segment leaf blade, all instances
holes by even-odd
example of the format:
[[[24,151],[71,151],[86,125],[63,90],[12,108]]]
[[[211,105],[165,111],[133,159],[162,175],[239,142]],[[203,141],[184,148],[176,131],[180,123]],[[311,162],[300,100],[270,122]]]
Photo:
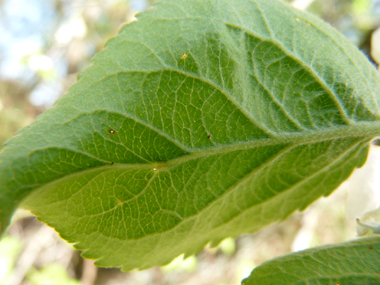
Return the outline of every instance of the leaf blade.
[[[376,71],[361,54],[340,35],[312,16],[296,11],[277,1],[246,1],[226,2],[221,0],[182,2],[168,0],[140,16],[138,21],[124,27],[118,37],[111,40],[66,95],[32,125],[18,134],[2,151],[0,158],[0,216],[3,230],[12,212],[21,201],[43,221],[57,229],[63,237],[85,251],[84,255],[98,260],[97,264],[104,266],[122,266],[123,271],[167,263],[180,253],[194,254],[210,241],[215,243],[228,235],[232,236],[254,231],[274,221],[284,218],[296,209],[302,209],[322,195],[327,195],[365,161],[370,139],[380,133],[380,113],[377,107],[380,86]],[[126,252],[139,256],[133,260],[126,258]],[[308,40],[317,44],[317,52],[312,49]]]
[[[254,269],[249,277],[243,280],[242,284],[246,285],[253,284],[270,284],[267,282],[280,283],[286,285],[295,284],[299,285],[304,284],[375,284],[380,281],[379,266],[377,261],[380,249],[379,242],[379,238],[374,236],[369,238],[364,238],[357,240],[334,245],[330,245],[307,250],[280,257],[265,263]]]
[[[277,150],[267,146],[200,157],[182,159],[177,163],[160,166],[154,172],[150,165],[142,165],[142,169],[136,170],[136,166],[126,166],[127,171],[122,164],[115,170],[114,166],[105,166],[113,175],[105,175],[105,170],[95,170],[101,176],[95,179],[80,175],[79,180],[54,182],[59,186],[52,185],[31,194],[23,206],[33,211],[41,220],[54,227],[66,239],[82,250],[90,248],[83,256],[99,259],[96,263],[101,266],[122,266],[122,270],[130,270],[143,263],[147,267],[153,266],[157,258],[167,258],[168,253],[176,249],[189,255],[203,247],[210,240],[216,242],[226,236],[237,236],[243,233],[258,230],[264,225],[286,217],[296,208],[303,208],[322,194],[315,190],[323,184],[326,196],[340,183],[342,177],[348,177],[347,164],[353,167],[366,159],[367,143],[365,139],[360,146],[357,139],[341,139],[341,142],[308,144],[299,146],[289,145],[276,146]],[[318,166],[301,175],[293,175],[293,168],[285,174],[282,169],[290,157],[298,157],[301,152],[305,165],[315,164],[321,157],[322,148],[326,152],[322,159],[330,159],[321,170]],[[142,178],[149,177],[141,187],[129,177],[135,176],[143,170]],[[75,187],[77,192],[73,192],[73,186],[80,184],[81,180],[93,182],[87,187]],[[282,182],[272,182],[267,186],[267,178],[277,175]],[[102,208],[101,205],[108,205],[110,199],[114,199],[112,210]],[[122,193],[131,193],[122,201],[123,195],[117,196],[117,188]],[[104,187],[99,185],[112,183],[119,181],[114,187]],[[340,159],[335,158],[337,150],[341,152]],[[111,243],[115,252],[104,245]],[[134,253],[132,259],[124,252]],[[253,185],[260,190],[252,193]],[[299,172],[305,167],[300,163]],[[127,174],[128,178],[119,179]],[[221,184],[213,183],[217,179]],[[108,191],[100,195],[95,193]],[[115,172],[120,172],[116,179]],[[174,199],[173,192],[178,193]],[[159,185],[166,183],[166,187]],[[185,189],[188,184],[191,188]]]

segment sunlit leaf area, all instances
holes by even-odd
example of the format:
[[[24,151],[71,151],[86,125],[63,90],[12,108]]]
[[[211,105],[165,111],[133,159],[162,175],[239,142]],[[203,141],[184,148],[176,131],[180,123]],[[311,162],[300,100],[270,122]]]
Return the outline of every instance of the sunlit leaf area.
[[[238,284],[251,273],[252,269],[270,259],[293,252],[317,246],[348,241],[357,237],[356,218],[361,218],[365,222],[367,212],[375,210],[380,203],[380,178],[377,174],[380,168],[380,147],[372,144],[367,162],[362,169],[358,169],[329,197],[319,199],[304,211],[294,213],[285,221],[271,225],[251,235],[245,235],[236,239],[226,238],[215,247],[209,245],[196,255],[186,256],[180,255],[167,265],[140,271],[122,272],[118,269],[94,267],[93,261],[81,257],[80,252],[75,250],[52,229],[36,220],[29,212],[20,209],[15,215],[7,232],[0,241],[0,285],[95,284],[156,284],[160,285],[179,284],[221,285]],[[90,65],[90,59],[103,48],[107,40],[115,36],[123,25],[136,19],[135,14],[150,8],[154,0],[0,0],[0,140],[1,146],[19,130],[33,122],[37,116],[50,107],[76,80],[78,74]],[[380,25],[380,0],[293,0],[288,2],[297,9],[309,11],[328,22],[345,36],[364,53],[376,67],[380,59],[380,33],[377,29]]]

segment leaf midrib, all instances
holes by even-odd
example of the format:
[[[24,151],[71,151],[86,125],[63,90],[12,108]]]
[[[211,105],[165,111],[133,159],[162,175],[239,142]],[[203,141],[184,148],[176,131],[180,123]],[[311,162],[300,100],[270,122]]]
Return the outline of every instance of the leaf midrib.
[[[350,126],[343,126],[323,129],[317,132],[315,131],[308,131],[297,133],[282,133],[281,137],[275,138],[261,139],[245,142],[237,142],[232,145],[221,145],[214,147],[190,150],[188,155],[186,155],[163,162],[138,163],[134,164],[124,163],[116,163],[110,167],[122,166],[133,167],[137,169],[147,169],[165,164],[165,167],[172,167],[190,160],[207,156],[226,153],[234,151],[251,149],[251,148],[281,144],[293,144],[294,146],[302,144],[308,144],[350,137],[358,137],[374,138],[380,135],[380,122],[360,122]],[[104,160],[84,151],[68,147],[57,147],[49,146],[47,147],[34,149],[31,153],[52,148],[72,151],[89,157],[96,160],[107,163],[112,163],[113,161]],[[126,115],[118,112],[112,112],[121,115]],[[93,169],[97,169],[100,167],[95,167]]]
[[[216,202],[249,179],[258,171],[271,164],[280,157],[298,145],[304,144],[303,142],[298,144],[290,145],[281,150],[262,164],[254,168],[242,178],[232,185],[222,194],[195,214],[185,218],[181,217],[181,221],[172,228],[164,231],[165,232],[173,231],[184,222],[193,218],[194,218],[211,207]],[[223,223],[209,230],[214,230],[226,224],[231,222],[246,212],[253,208],[269,202],[274,199],[278,199],[279,196],[288,195],[288,192],[301,185],[327,169],[333,164],[342,159],[360,144],[366,140],[364,139],[357,142],[355,145],[351,146],[330,163],[304,179],[289,187],[283,191],[257,204],[255,204],[245,209],[236,215],[227,220]],[[117,164],[113,166],[105,166],[94,168],[71,174],[41,186],[35,190],[39,190],[61,182],[63,180],[71,178],[79,177],[85,174],[98,171],[102,168],[106,171],[112,171],[112,168],[125,169],[131,168],[132,169],[143,169],[147,170],[152,169],[152,165],[141,164],[135,165]],[[146,237],[162,234],[162,232],[150,234],[136,239],[126,239],[129,240],[138,240]],[[188,160],[194,159],[192,155],[187,155]],[[102,212],[91,216],[97,216],[102,215],[106,212]],[[154,176],[160,172],[158,168]],[[107,212],[113,211],[115,209],[109,209]],[[153,176],[149,181],[150,184],[153,179]],[[168,169],[165,165],[164,172]],[[138,194],[139,197],[145,190]],[[173,160],[179,160],[182,158]],[[105,173],[103,172],[98,175]],[[92,181],[95,177],[91,179]]]
[[[262,124],[252,117],[250,113],[245,110],[229,93],[211,80],[198,76],[198,74],[183,71],[167,66],[157,54],[154,50],[142,43],[135,42],[127,39],[120,42],[126,41],[138,44],[142,44],[151,51],[154,56],[160,61],[164,68],[153,70],[126,70],[113,73],[99,79],[88,86],[85,90],[87,90],[95,84],[104,80],[109,77],[122,73],[128,73],[132,72],[149,74],[155,72],[171,71],[179,73],[192,78],[197,79],[210,85],[224,95],[226,99],[230,101],[241,112],[257,127],[258,127],[268,135],[275,138],[276,142],[282,141],[283,137],[289,137],[285,139],[286,142],[293,141],[299,134],[276,133],[268,129],[267,126]],[[335,94],[324,82],[316,72],[308,65],[307,65],[302,61],[292,52],[284,47],[277,39],[273,38],[272,33],[270,38],[265,37],[243,27],[237,26],[233,24],[225,22],[219,19],[214,18],[192,17],[193,18],[198,18],[206,20],[214,20],[219,21],[227,25],[233,26],[261,40],[269,41],[282,50],[285,54],[293,59],[301,65],[310,74],[315,78],[317,82],[323,86],[325,91],[329,93],[334,100],[337,100]],[[167,134],[135,116],[131,116],[131,114],[123,113],[119,113],[121,115],[126,116],[147,127],[151,128],[162,136],[174,143],[183,150],[191,153],[195,150],[189,148]],[[341,113],[346,117],[347,115],[340,102],[337,102]],[[265,145],[268,140],[264,139],[259,141],[264,143]],[[312,136],[316,134],[315,132],[306,132]],[[374,136],[379,134],[380,132],[375,131]],[[172,20],[174,19],[164,19],[156,19],[157,20]],[[347,54],[341,45],[338,46]],[[268,25],[266,17],[264,19],[267,25]],[[260,13],[263,14],[260,7],[259,9]],[[271,28],[268,26],[269,32],[271,32]],[[84,80],[83,76],[79,81]],[[108,112],[111,110],[102,110]],[[115,110],[111,112],[117,113]],[[179,20],[180,18],[174,20]],[[272,93],[268,91],[273,96]],[[321,30],[317,27],[318,30]]]

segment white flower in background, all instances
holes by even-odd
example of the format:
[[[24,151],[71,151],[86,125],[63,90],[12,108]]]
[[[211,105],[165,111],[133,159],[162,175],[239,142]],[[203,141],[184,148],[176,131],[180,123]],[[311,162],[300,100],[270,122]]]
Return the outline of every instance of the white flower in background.
[[[377,210],[364,214],[362,218],[361,219],[357,218],[357,232],[358,236],[362,236],[370,234],[380,234],[380,221],[379,223],[380,217],[380,209],[377,209]]]
[[[339,188],[344,189],[348,192],[348,197],[346,205],[348,219],[354,219],[363,216],[364,213],[377,209],[380,204],[380,178],[379,174],[380,168],[380,148],[371,144],[369,155],[366,164],[361,168],[355,170],[347,181],[342,184]]]

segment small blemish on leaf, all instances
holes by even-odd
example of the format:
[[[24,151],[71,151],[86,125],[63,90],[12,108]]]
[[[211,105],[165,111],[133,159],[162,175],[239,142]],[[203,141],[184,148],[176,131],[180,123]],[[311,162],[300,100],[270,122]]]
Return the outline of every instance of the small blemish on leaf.
[[[298,18],[295,18],[296,21],[302,23],[303,23],[307,26],[310,26],[311,25],[308,21],[301,19],[297,17]]]
[[[109,131],[110,134],[114,134],[115,132],[116,131],[112,129],[110,130]]]
[[[115,162],[111,162],[111,165],[115,164],[113,163]]]
[[[186,59],[188,57],[188,53],[184,53],[182,54],[180,59]]]
[[[372,250],[374,249],[372,245],[368,247],[371,251]]]
[[[156,172],[156,171],[158,172],[166,170],[168,167],[169,166],[165,163],[154,163],[156,164],[152,165],[152,171]]]
[[[210,139],[211,137],[211,135],[208,135],[207,138]]]

